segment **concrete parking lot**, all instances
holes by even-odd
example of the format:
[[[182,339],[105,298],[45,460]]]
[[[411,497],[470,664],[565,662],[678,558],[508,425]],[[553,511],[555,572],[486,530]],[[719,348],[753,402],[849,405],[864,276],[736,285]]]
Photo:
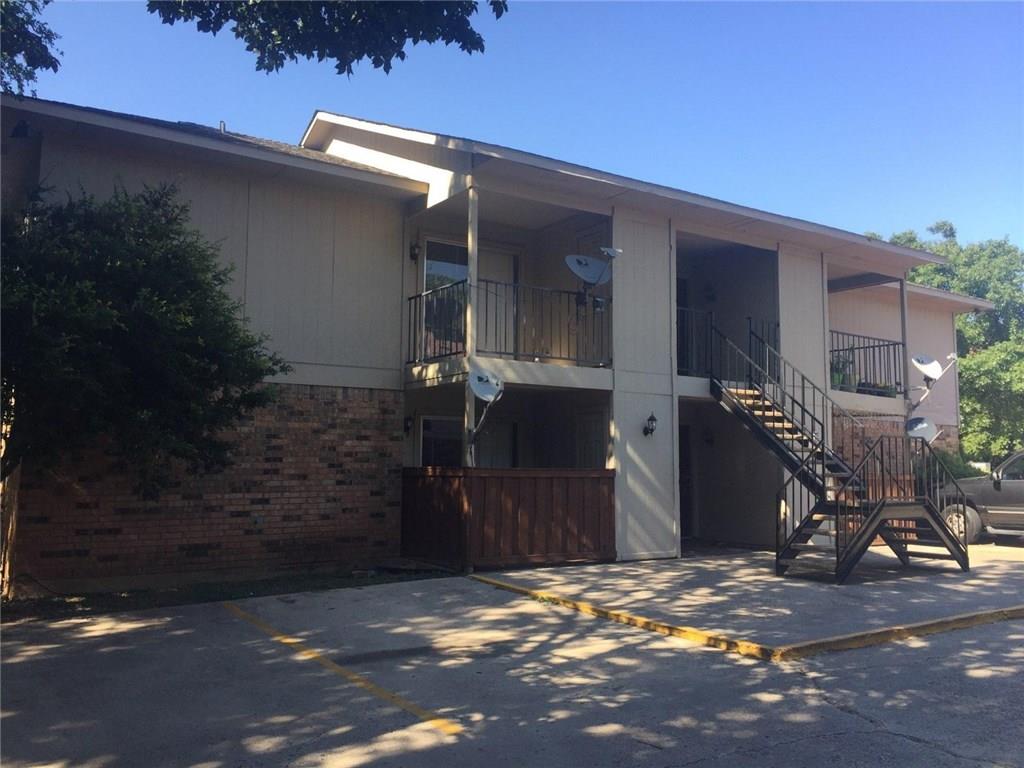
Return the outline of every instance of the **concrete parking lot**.
[[[4,766],[463,766],[778,766],[863,765],[935,766],[1024,765],[1024,621],[1010,621],[773,665],[576,613],[460,577],[173,608],[52,621],[31,620],[4,627],[1,758]],[[857,601],[834,603],[831,585],[808,583],[818,594],[793,621],[817,611],[839,616],[856,609]],[[912,600],[918,589],[906,585],[878,594],[891,609],[894,600]],[[559,570],[568,583],[587,568]],[[757,612],[757,597],[748,595],[748,611]]]

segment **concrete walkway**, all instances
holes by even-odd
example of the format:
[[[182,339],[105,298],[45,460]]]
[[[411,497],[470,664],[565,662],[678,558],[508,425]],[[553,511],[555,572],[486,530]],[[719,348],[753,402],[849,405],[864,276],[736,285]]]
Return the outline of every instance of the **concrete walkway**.
[[[902,569],[894,556],[868,553],[853,577],[844,585],[795,577],[779,578],[774,575],[772,553],[749,552],[719,555],[704,551],[681,559],[511,571],[486,574],[499,580],[671,624],[693,627],[771,646],[785,645],[891,626],[939,619],[970,612],[1024,605],[1024,547],[987,545],[970,547],[972,570],[966,574],[952,564],[924,564]]]

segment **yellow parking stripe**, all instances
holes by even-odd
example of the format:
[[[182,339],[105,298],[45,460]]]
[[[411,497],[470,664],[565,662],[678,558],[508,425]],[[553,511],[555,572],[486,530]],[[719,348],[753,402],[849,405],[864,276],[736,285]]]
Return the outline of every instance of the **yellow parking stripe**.
[[[299,639],[285,634],[232,603],[223,603],[224,607],[237,617],[256,627],[276,641],[294,649],[300,658],[313,661],[373,695],[411,714],[449,736],[456,736],[462,733],[462,726],[456,722],[443,717],[412,702],[368,680],[361,675],[338,664],[302,643]]]
[[[472,574],[470,578],[488,585],[539,600],[567,607],[582,613],[665,635],[677,637],[709,647],[765,661],[778,662],[799,659],[826,652],[862,648],[907,638],[972,627],[1007,620],[1024,618],[1024,605],[1007,608],[986,610],[910,624],[878,629],[775,647],[764,645],[751,641],[731,638],[715,632],[653,620],[589,603],[483,576]]]

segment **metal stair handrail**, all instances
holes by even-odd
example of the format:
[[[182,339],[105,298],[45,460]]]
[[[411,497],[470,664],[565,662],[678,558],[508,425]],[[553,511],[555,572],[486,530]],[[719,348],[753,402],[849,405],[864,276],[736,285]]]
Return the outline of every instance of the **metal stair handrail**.
[[[776,493],[776,558],[786,549],[807,515],[812,514],[819,504],[827,495],[825,458],[826,446],[823,437],[811,447],[799,466],[783,484]],[[817,475],[819,491],[811,488],[800,479],[809,468],[809,463],[820,455],[821,469]],[[806,507],[806,512],[798,521],[790,512],[800,507]]]
[[[821,387],[816,384],[799,369],[791,363],[773,346],[754,330],[750,330],[749,334],[752,339],[757,341],[763,349],[767,358],[771,358],[790,369],[801,377],[801,384],[810,388],[826,402],[843,417],[848,419],[858,426],[863,426],[862,422],[840,405]]]
[[[716,326],[712,326],[711,378],[717,382],[732,400],[739,402],[729,390],[730,385],[740,384],[759,385],[763,404],[770,403],[777,408],[813,440],[824,435],[824,422],[798,398],[787,392],[783,384],[775,379],[767,370],[755,361],[721,331]],[[793,410],[788,406],[785,396],[780,403],[778,399],[768,397],[764,386],[765,382],[771,384],[788,397],[797,410]]]
[[[875,509],[887,502],[919,502],[930,507],[936,518],[933,523],[944,527],[948,535],[959,543],[966,554],[967,542],[966,515],[966,496],[951,472],[931,446],[924,439],[905,436],[880,436],[873,442],[865,455],[836,493],[837,559],[841,559],[848,545],[868,521],[863,509],[868,508]],[[958,530],[953,530],[941,514],[947,507],[954,507],[952,514],[959,516]],[[851,513],[847,499],[850,493],[861,496],[857,499],[858,514]],[[909,492],[903,478],[909,478],[911,485]]]

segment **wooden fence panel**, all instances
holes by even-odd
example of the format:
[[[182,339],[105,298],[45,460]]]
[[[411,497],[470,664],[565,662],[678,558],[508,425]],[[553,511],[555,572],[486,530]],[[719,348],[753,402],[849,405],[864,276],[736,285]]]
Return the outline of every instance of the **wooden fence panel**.
[[[402,545],[403,555],[455,567],[494,568],[520,565],[613,560],[615,556],[614,529],[614,470],[495,469],[441,468],[405,468],[403,476]]]

